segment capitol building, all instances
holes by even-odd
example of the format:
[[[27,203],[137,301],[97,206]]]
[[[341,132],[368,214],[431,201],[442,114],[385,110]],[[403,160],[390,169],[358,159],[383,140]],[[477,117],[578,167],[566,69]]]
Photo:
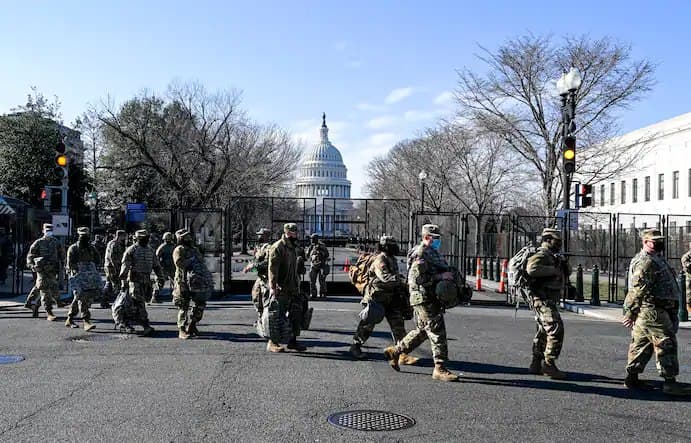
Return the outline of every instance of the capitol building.
[[[298,177],[296,181],[296,196],[305,200],[307,212],[305,222],[308,233],[314,232],[324,236],[339,236],[348,235],[351,227],[347,221],[350,220],[353,209],[353,204],[350,200],[351,190],[351,183],[347,178],[347,170],[340,152],[329,140],[325,114],[323,114],[320,132],[320,140],[308,153],[298,171]],[[316,203],[316,208],[310,207]]]

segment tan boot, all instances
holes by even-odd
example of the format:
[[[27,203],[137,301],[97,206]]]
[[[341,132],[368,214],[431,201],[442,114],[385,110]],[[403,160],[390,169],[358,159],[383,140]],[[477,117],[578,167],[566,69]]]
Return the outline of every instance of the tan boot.
[[[542,370],[544,375],[548,376],[552,379],[559,380],[563,380],[567,378],[566,374],[558,369],[555,362],[551,362],[543,361],[542,364]]]
[[[399,361],[399,365],[415,365],[419,360],[419,358],[411,356],[408,354],[404,353],[400,353],[398,363]]]
[[[52,310],[48,311],[47,309],[46,314],[46,320],[49,321],[55,321],[57,317],[53,314]]]
[[[89,331],[95,328],[97,326],[94,324],[89,320],[84,320],[84,329],[85,331]]]
[[[443,381],[452,382],[459,381],[459,376],[450,372],[442,363],[435,363],[435,367],[432,376],[433,379]]]
[[[181,339],[188,339],[190,338],[190,334],[183,329],[185,328],[180,328],[178,337]]]
[[[73,322],[72,319],[68,318],[65,322],[65,326],[69,328],[78,328],[78,325]]]
[[[270,340],[269,340],[267,344],[267,351],[274,353],[280,353],[285,351],[285,350],[281,345],[277,344]]]
[[[399,358],[401,353],[394,346],[390,346],[384,349],[384,354],[390,365],[395,371],[400,371]]]

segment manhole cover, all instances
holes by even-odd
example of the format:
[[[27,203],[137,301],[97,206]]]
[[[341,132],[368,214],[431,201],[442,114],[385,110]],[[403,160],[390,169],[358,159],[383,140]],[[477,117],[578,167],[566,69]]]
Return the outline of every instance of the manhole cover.
[[[81,343],[102,342],[116,340],[125,340],[130,338],[130,336],[126,334],[96,334],[92,335],[85,335],[71,338],[70,340],[74,342]]]
[[[20,362],[24,360],[24,356],[18,355],[0,355],[0,364],[11,364]]]
[[[335,426],[343,428],[364,431],[388,431],[399,430],[409,428],[415,425],[415,420],[404,415],[384,411],[368,410],[358,410],[354,411],[346,411],[333,414],[328,417],[328,422]]]

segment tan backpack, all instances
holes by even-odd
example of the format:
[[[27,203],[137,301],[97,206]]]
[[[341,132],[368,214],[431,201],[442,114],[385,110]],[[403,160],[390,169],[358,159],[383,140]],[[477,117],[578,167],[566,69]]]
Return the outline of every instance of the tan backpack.
[[[349,271],[350,280],[360,294],[364,295],[365,289],[370,282],[369,279],[369,269],[377,255],[372,253],[364,253],[359,255],[355,264],[350,266]]]

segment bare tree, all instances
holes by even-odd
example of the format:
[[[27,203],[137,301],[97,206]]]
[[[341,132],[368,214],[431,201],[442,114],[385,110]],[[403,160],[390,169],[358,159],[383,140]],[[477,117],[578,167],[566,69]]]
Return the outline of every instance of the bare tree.
[[[576,95],[579,146],[577,150],[577,172],[584,182],[596,182],[626,170],[645,148],[647,139],[620,144],[613,137],[619,133],[617,118],[619,114],[644,96],[653,86],[654,67],[648,60],[632,60],[630,47],[608,38],[594,40],[587,37],[566,38],[561,45],[556,45],[552,38],[529,35],[510,40],[493,52],[484,48],[478,57],[490,70],[483,76],[465,68],[458,71],[458,87],[456,93],[460,115],[503,138],[538,176],[541,185],[543,209],[546,214],[553,214],[558,205],[561,194],[560,169],[561,130],[559,126],[560,116],[560,101],[555,90],[555,82],[561,73],[574,66],[582,72],[582,84]]]

